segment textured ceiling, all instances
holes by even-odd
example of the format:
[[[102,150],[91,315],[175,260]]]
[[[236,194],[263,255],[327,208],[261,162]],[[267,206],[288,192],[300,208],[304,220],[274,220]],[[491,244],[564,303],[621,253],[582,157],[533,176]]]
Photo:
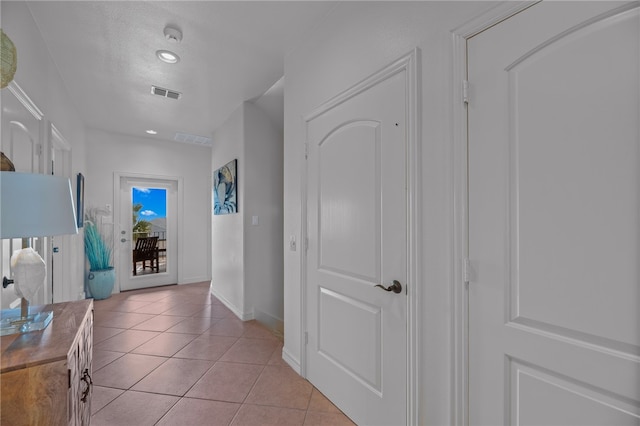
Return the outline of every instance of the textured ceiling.
[[[73,101],[88,127],[137,136],[146,137],[145,129],[158,130],[157,138],[172,140],[177,131],[207,137],[244,101],[260,96],[282,77],[284,56],[295,48],[308,29],[315,27],[335,4],[329,2],[287,1],[283,2],[153,1],[43,1],[27,3]],[[182,29],[183,39],[180,44],[171,44],[164,38],[163,29],[168,24]],[[154,54],[159,49],[173,50],[182,60],[174,66],[160,62]],[[150,93],[151,84],[183,93],[180,100],[161,98]]]

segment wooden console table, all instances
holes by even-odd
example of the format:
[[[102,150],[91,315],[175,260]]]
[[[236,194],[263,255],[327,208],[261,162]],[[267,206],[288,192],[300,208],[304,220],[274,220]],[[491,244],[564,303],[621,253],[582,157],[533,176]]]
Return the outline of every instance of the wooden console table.
[[[90,421],[92,385],[93,299],[61,303],[37,307],[33,309],[54,312],[53,320],[45,330],[21,334],[8,335],[0,337],[0,384],[1,390],[0,425],[88,425]]]

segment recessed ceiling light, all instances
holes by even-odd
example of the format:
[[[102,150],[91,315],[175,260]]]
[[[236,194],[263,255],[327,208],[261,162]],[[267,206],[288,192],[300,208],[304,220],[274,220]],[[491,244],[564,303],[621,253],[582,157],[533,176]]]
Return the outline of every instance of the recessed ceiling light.
[[[149,129],[150,130],[146,130],[146,134],[147,133],[151,135],[156,135],[157,133],[157,131]]]
[[[178,55],[170,51],[166,50],[158,50],[156,53],[157,57],[162,61],[166,63],[173,64],[177,63],[180,59]]]

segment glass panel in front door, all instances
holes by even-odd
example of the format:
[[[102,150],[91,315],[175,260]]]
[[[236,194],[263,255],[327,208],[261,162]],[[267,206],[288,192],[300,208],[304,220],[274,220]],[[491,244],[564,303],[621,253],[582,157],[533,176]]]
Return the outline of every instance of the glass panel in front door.
[[[166,242],[167,228],[167,190],[159,188],[132,187],[132,241],[133,275],[141,275],[166,272],[167,258]]]

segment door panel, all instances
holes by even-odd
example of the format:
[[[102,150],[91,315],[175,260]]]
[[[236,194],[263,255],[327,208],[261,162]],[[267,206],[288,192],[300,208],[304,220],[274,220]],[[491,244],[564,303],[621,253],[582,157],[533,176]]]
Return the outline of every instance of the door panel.
[[[469,256],[477,271],[477,279],[469,287],[470,424],[640,424],[640,297],[638,261],[640,257],[640,82],[640,18],[637,5],[601,2],[541,3],[468,40],[468,66],[472,95],[469,110]]]
[[[147,178],[127,177],[120,177],[120,184],[120,232],[119,236],[120,264],[119,278],[122,290],[131,290],[177,283],[178,272],[177,228],[177,181]],[[148,229],[144,228],[142,233],[133,231],[133,191],[151,192],[148,189],[159,189],[166,194],[165,208],[167,212],[155,212],[143,203],[143,207],[139,218],[150,222]],[[158,236],[158,260],[159,266],[157,271],[150,268],[151,261],[146,261],[146,269],[143,269],[143,261],[136,262],[136,274],[133,273],[133,251],[136,239],[142,236]]]
[[[71,289],[69,284],[72,282],[71,277],[70,258],[71,260],[71,237],[68,235],[61,235],[50,238],[52,255],[49,269],[51,282],[49,287],[51,290],[50,298],[54,303],[78,299],[78,294],[71,294]],[[71,178],[71,146],[53,124],[50,124],[50,144],[51,172],[53,175]]]
[[[407,293],[395,294],[376,287],[379,283],[387,287],[396,279],[406,286],[407,269],[406,118],[406,71],[401,71],[380,80],[343,102],[338,102],[307,122],[308,146],[308,230],[309,246],[307,256],[307,378],[358,424],[406,424],[407,332]]]

